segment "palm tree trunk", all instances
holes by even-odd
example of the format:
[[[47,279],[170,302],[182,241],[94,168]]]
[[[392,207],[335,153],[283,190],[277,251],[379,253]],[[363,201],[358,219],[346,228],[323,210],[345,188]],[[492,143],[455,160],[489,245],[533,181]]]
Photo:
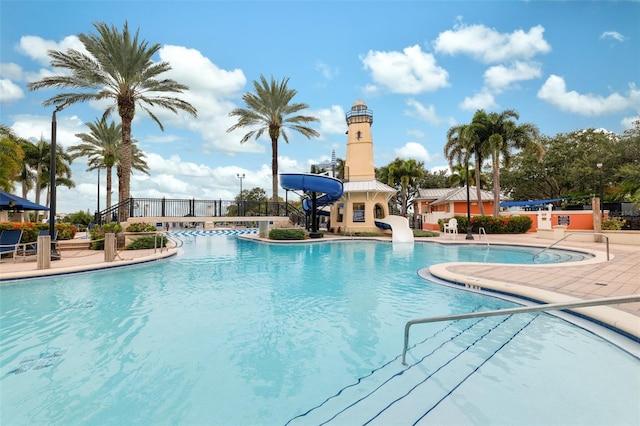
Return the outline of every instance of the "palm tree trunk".
[[[493,193],[494,199],[493,214],[495,218],[499,217],[500,207],[500,178],[499,155],[498,151],[493,153],[492,157],[493,179]]]
[[[106,208],[107,210],[111,208],[111,199],[112,177],[112,166],[107,166],[106,169]]]
[[[482,199],[482,195],[480,182],[480,173],[481,167],[479,159],[477,155],[475,155],[474,158],[476,173],[477,176],[476,181],[476,192],[477,200],[479,205],[480,213],[483,217],[485,215],[484,206]]]
[[[272,201],[277,203],[278,199],[278,160],[277,162],[278,154],[278,143],[277,139],[271,138],[272,148],[272,191],[273,197]]]

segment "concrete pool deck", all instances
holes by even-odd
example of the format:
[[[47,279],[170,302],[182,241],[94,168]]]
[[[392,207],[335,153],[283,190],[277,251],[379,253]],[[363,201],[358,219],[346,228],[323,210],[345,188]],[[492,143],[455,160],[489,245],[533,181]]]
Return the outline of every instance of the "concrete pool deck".
[[[462,284],[489,290],[503,292],[547,303],[560,303],[575,300],[584,300],[608,297],[640,294],[640,246],[610,244],[610,261],[606,260],[605,244],[592,242],[574,242],[566,240],[554,247],[576,250],[594,254],[593,258],[575,263],[527,265],[474,263],[447,263],[430,266],[429,271],[436,277]],[[139,250],[119,251],[115,261],[105,262],[103,251],[81,250],[66,250],[61,252],[62,259],[51,262],[51,269],[37,270],[36,256],[17,259],[15,264],[11,258],[3,258],[0,262],[0,284],[17,280],[124,266],[159,260],[178,254],[176,249],[160,250]],[[580,313],[640,338],[640,302],[576,309]],[[533,235],[489,235],[490,245],[504,244],[546,247],[554,241],[540,239]],[[455,241],[443,235],[439,237],[417,238],[416,241],[432,241],[444,244],[487,244],[484,240],[465,241],[465,235],[459,235]],[[259,239],[257,234],[245,234],[242,238]],[[326,235],[324,239],[353,239]]]

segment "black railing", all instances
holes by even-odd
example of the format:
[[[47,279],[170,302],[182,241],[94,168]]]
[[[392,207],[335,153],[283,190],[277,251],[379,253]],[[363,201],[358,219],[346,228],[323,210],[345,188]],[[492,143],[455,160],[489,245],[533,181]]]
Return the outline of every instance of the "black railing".
[[[96,214],[94,219],[97,224],[112,222],[124,222],[130,217],[219,217],[238,217],[273,216],[290,217],[294,222],[299,223],[301,217],[304,218],[305,214],[291,204],[283,202],[271,202],[243,201],[242,203],[226,200],[167,199],[139,198],[130,198]]]

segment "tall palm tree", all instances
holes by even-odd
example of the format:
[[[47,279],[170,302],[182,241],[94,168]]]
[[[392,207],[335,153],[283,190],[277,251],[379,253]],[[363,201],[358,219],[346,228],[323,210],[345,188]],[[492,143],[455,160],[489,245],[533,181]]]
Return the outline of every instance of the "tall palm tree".
[[[122,137],[122,126],[113,122],[108,123],[104,117],[102,119],[96,120],[92,123],[85,123],[91,133],[81,133],[74,135],[82,140],[82,143],[69,147],[68,151],[70,152],[73,159],[84,157],[88,157],[88,166],[87,171],[105,169],[106,173],[106,207],[108,210],[111,206],[112,178],[112,170],[118,159],[118,152],[120,148]]]
[[[479,140],[483,141],[491,152],[493,184],[494,208],[493,215],[498,218],[500,210],[500,172],[501,164],[508,168],[512,155],[512,150],[517,149],[528,149],[534,151],[540,160],[544,152],[542,145],[538,142],[540,135],[537,127],[531,123],[517,124],[512,119],[519,119],[519,114],[514,110],[506,110],[500,113],[487,113],[480,109],[474,116],[472,122],[474,133]]]
[[[474,132],[475,126],[470,124],[468,125],[460,125],[451,127],[447,133],[447,141],[444,148],[444,154],[452,168],[456,164],[466,164],[470,156],[473,155],[474,159],[476,174],[476,182],[482,182],[480,171],[486,155],[487,148],[481,141]],[[482,200],[481,185],[476,185],[476,194],[477,200]],[[479,201],[480,214],[484,216],[484,204]]]
[[[165,93],[182,93],[189,88],[171,79],[159,79],[160,75],[172,68],[168,62],[153,62],[152,57],[161,49],[159,44],[149,45],[147,41],[139,39],[139,30],[132,35],[125,20],[122,33],[116,27],[101,23],[93,24],[98,34],[79,34],[78,37],[89,54],[71,48],[64,52],[51,50],[47,52],[51,59],[51,67],[68,70],[68,75],[49,76],[27,85],[30,90],[55,87],[69,89],[74,91],[57,94],[43,102],[45,106],[55,105],[61,107],[80,102],[109,99],[115,102],[105,110],[104,118],[116,109],[121,119],[122,131],[122,166],[125,172],[122,177],[122,185],[119,189],[119,201],[127,200],[130,195],[130,171],[132,166],[131,147],[131,127],[137,107],[145,111],[164,131],[164,127],[152,110],[156,107],[165,108],[177,114],[180,109],[196,117],[198,111],[189,103],[176,97],[165,95]],[[127,209],[121,209],[124,213],[120,220],[126,220]]]
[[[309,107],[304,103],[290,103],[297,93],[296,89],[290,89],[286,86],[290,78],[283,78],[279,83],[272,77],[269,83],[262,74],[259,81],[253,81],[255,93],[247,92],[242,98],[247,108],[237,108],[231,111],[229,115],[237,118],[237,122],[226,131],[231,132],[241,128],[252,128],[249,132],[244,135],[240,142],[241,144],[246,142],[254,136],[256,140],[266,132],[271,140],[272,154],[272,196],[274,202],[278,200],[278,141],[281,135],[286,143],[290,142],[284,128],[290,128],[308,138],[319,136],[319,132],[303,124],[320,121],[315,117],[302,115],[294,115]]]

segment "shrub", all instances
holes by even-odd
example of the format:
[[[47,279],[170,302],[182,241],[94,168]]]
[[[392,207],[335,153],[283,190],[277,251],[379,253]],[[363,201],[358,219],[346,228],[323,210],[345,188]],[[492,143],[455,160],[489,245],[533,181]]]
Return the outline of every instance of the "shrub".
[[[4,222],[0,224],[0,231],[5,230],[21,230],[23,231],[21,239],[21,243],[28,243],[37,241],[38,234],[42,230],[49,230],[49,223],[27,222]],[[58,232],[57,240],[66,240],[73,239],[77,231],[77,228],[71,224],[56,222],[55,228]]]
[[[106,233],[118,233],[122,231],[122,226],[115,222],[102,225],[96,225],[90,233],[91,244],[91,248],[94,249],[100,250],[104,249],[104,239]]]
[[[130,243],[126,248],[128,250],[153,249],[154,248],[166,247],[168,243],[168,238],[163,236],[153,237],[155,236],[145,236],[143,237],[137,238]]]
[[[473,233],[477,233],[482,226],[487,234],[514,233],[524,233],[528,232],[532,225],[532,219],[527,216],[497,217],[489,216],[471,216],[471,229]],[[458,222],[458,233],[466,233],[467,227],[467,216],[455,216]],[[438,219],[438,223],[441,231],[443,231],[443,224],[449,220]]]
[[[269,239],[278,240],[302,240],[306,239],[306,234],[304,230],[300,229],[294,229],[288,228],[290,229],[272,229],[269,233]]]
[[[157,230],[155,225],[148,223],[132,223],[127,227],[125,231],[128,232],[152,232]]]
[[[608,217],[603,220],[601,225],[601,229],[604,230],[621,230],[625,224],[627,220],[616,217]]]

